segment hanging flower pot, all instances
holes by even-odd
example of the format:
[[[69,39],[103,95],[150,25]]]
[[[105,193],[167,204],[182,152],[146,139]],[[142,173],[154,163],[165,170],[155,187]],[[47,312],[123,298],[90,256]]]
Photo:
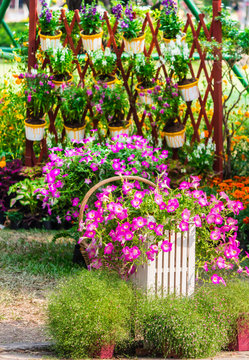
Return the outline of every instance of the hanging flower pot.
[[[189,80],[185,80],[184,83],[178,84],[178,88],[180,93],[182,97],[185,102],[189,102],[195,100],[199,98],[199,92],[198,83],[198,79],[193,79]]]
[[[170,39],[163,37],[164,44],[167,46],[169,45],[172,40],[174,43],[178,40],[176,38],[172,39]],[[186,38],[186,34],[183,34],[181,40],[182,43],[185,43]]]
[[[25,131],[26,139],[32,141],[41,141],[44,137],[46,122],[45,120],[40,120],[40,124],[32,124],[32,120],[28,119],[24,121],[25,125]]]
[[[172,148],[179,148],[183,146],[185,142],[185,132],[186,130],[184,126],[183,129],[179,131],[174,132],[164,131],[163,133],[165,137],[167,145]]]
[[[100,32],[100,33],[92,35],[85,35],[81,30],[80,35],[81,36],[84,50],[89,51],[94,51],[102,48],[102,41],[103,31]]]
[[[153,102],[151,95],[152,91],[153,91],[154,87],[150,88],[144,88],[146,89],[140,88],[140,84],[142,83],[138,83],[135,87],[136,91],[137,90],[139,97],[138,99],[140,99],[142,103],[149,105],[151,105]]]
[[[124,134],[129,135],[129,131],[130,123],[126,126],[122,126],[118,127],[112,126],[108,126],[110,132],[110,136],[113,137],[118,136],[116,135]]]
[[[72,141],[73,140],[81,141],[80,140],[84,139],[85,131],[85,129],[86,125],[81,126],[77,127],[71,127],[68,125],[64,125],[64,126],[66,133],[67,137]]]
[[[131,39],[129,39],[123,38],[124,42],[124,50],[127,52],[134,54],[143,53],[145,44],[145,34],[137,38]]]
[[[100,84],[109,88],[114,89],[116,82],[117,84],[118,78],[117,80],[116,76],[109,76],[109,80],[107,81],[101,80],[101,77],[99,77],[96,79],[94,79],[94,81],[97,85],[97,83],[102,83]]]
[[[55,49],[60,47],[60,39],[62,35],[62,33],[60,30],[58,35],[51,36],[49,35],[44,35],[39,31],[40,42],[42,51],[45,51],[51,49]]]
[[[55,86],[54,89],[56,90],[60,89],[60,92],[63,92],[63,88],[67,85],[69,85],[72,81],[73,77],[72,74],[67,74],[69,75],[69,79],[67,80],[58,81],[56,80],[52,80],[52,82]]]

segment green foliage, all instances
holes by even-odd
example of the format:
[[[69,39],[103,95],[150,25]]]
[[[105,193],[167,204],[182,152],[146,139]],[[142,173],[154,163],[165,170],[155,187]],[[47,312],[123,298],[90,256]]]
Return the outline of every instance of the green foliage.
[[[71,49],[66,48],[62,47],[60,47],[56,49],[52,49],[47,51],[50,61],[51,67],[52,65],[53,75],[55,76],[62,75],[65,77],[73,72],[74,64],[74,55]]]
[[[92,35],[100,33],[101,29],[102,22],[102,18],[100,14],[97,10],[95,4],[94,6],[90,5],[86,5],[79,14],[80,14],[81,24],[83,31],[84,35]]]
[[[103,77],[114,74],[114,73],[116,66],[116,60],[117,58],[115,53],[112,53],[109,47],[106,47],[104,53],[102,49],[101,49],[94,51],[89,52],[90,57],[94,66],[94,68],[96,72],[97,78],[101,76],[102,77]]]
[[[182,23],[179,18],[176,12],[172,10],[168,15],[166,8],[165,8],[161,11],[160,18],[160,30],[164,32],[163,33],[164,38],[169,39],[175,39],[177,35],[181,32]]]
[[[8,25],[14,36],[15,40],[19,42],[20,35],[25,32],[26,32],[26,22],[9,22]],[[0,47],[10,47],[11,43],[12,44],[9,36],[5,30],[3,26],[0,26]],[[28,40],[23,40],[26,41]]]
[[[8,195],[15,194],[16,196],[10,200],[10,207],[13,207],[17,202],[33,215],[38,211],[38,206],[39,200],[37,199],[37,195],[35,191],[37,189],[43,185],[44,183],[44,179],[42,178],[38,178],[34,180],[30,179],[26,179],[17,183],[13,185],[9,188]]]
[[[72,84],[64,89],[61,101],[61,106],[60,108],[65,124],[71,125],[75,125],[82,124],[83,121],[82,117],[86,106],[88,97],[87,96],[87,91],[86,87],[78,86],[76,84]]]
[[[60,14],[61,14],[59,10],[55,10],[51,11],[50,10],[44,0],[45,7],[43,5],[42,10],[38,20],[38,24],[41,32],[41,34],[45,35],[52,36],[56,35],[58,33],[59,23]],[[47,14],[52,14],[50,15]],[[51,20],[50,17],[50,16],[51,16]]]
[[[151,351],[164,356],[175,355],[178,357],[195,358],[213,356],[233,342],[236,334],[236,322],[241,313],[248,313],[249,309],[249,287],[247,282],[241,281],[228,283],[227,287],[220,285],[203,286],[190,298],[181,298],[170,296],[163,299],[159,298],[150,298],[146,299],[139,305],[138,322],[145,340],[149,345]]]
[[[100,349],[102,345],[115,344],[129,338],[130,334],[133,294],[131,289],[126,282],[113,275],[100,272],[89,272],[84,270],[76,276],[61,284],[54,294],[52,294],[48,308],[49,324],[49,328],[55,342],[56,349],[61,356],[65,355],[75,358],[91,357]]]
[[[138,80],[144,88],[149,88],[153,83],[153,79],[154,79],[156,75],[157,65],[155,59],[154,61],[152,57],[147,57],[146,58],[144,54],[138,54],[130,60],[133,67],[135,75],[136,75]]]

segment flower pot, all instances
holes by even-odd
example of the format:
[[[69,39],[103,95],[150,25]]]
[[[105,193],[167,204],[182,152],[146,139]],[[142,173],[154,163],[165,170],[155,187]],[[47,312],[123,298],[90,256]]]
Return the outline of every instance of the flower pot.
[[[168,39],[163,37],[164,45],[165,43],[166,47],[170,44],[171,41],[176,42],[177,39],[176,38],[172,39]],[[186,34],[182,36],[181,41],[181,42],[185,43],[186,38]]]
[[[65,85],[69,85],[72,81],[73,77],[71,74],[69,74],[70,78],[69,80],[60,81],[52,80],[52,82],[55,86],[54,89],[57,90],[59,89],[60,92],[63,92],[63,88]]]
[[[129,135],[129,130],[130,124],[129,124],[125,127],[116,127],[108,126],[110,132],[110,136],[113,137],[118,136],[116,135],[124,134]]]
[[[131,39],[129,39],[123,38],[124,42],[124,50],[127,52],[134,54],[143,53],[144,49],[145,41],[145,34],[137,38]]]
[[[85,129],[86,125],[84,125],[80,127],[75,127],[75,128],[68,126],[64,125],[67,137],[72,141],[72,140],[76,140],[79,141],[83,139],[85,134]]]
[[[180,85],[178,85],[178,88],[181,95],[184,101],[189,102],[195,100],[199,98],[198,79],[196,79],[193,82]]]
[[[114,79],[106,82],[100,80],[94,79],[94,81],[97,85],[98,82],[102,83],[100,84],[104,86],[106,85],[109,88],[113,89],[118,80],[115,76],[112,76],[113,78]]]
[[[89,51],[94,51],[102,48],[102,41],[103,31],[100,32],[100,33],[92,35],[85,35],[81,30],[80,35],[81,36],[84,50]]]
[[[136,85],[135,88],[137,91],[139,96],[138,99],[140,99],[142,103],[149,105],[151,105],[153,102],[151,95],[152,90],[153,92],[154,87],[145,89],[140,89],[139,86],[142,83],[140,83]]]
[[[164,132],[164,133],[166,139],[167,145],[172,148],[179,148],[183,146],[185,142],[185,133],[186,129],[184,128],[183,130],[176,132]]]
[[[44,35],[39,31],[40,42],[42,51],[45,51],[51,49],[55,49],[60,47],[60,39],[62,35],[62,33],[63,32],[59,31],[59,34],[54,36]]]
[[[40,120],[43,122],[40,124],[32,124],[27,122],[27,120],[24,121],[25,125],[25,131],[26,139],[32,141],[40,141],[43,139],[45,131],[46,121],[44,120]]]

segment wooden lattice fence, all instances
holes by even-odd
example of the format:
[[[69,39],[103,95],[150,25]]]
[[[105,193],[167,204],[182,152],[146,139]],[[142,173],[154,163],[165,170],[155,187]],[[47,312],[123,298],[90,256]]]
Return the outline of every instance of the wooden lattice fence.
[[[199,64],[197,68],[190,65],[190,71],[193,77],[198,78],[204,76],[206,83],[205,89],[199,97],[200,110],[196,120],[194,115],[191,102],[187,102],[187,107],[185,113],[182,118],[184,125],[190,119],[194,132],[192,140],[200,141],[199,129],[201,121],[205,121],[206,127],[208,131],[209,137],[213,137],[216,147],[216,158],[215,169],[220,172],[222,171],[222,148],[223,144],[222,137],[222,61],[221,52],[218,48],[211,66],[211,71],[208,71],[206,63],[206,55],[203,51],[199,39],[201,31],[205,36],[205,40],[210,42],[213,37],[218,43],[222,43],[221,26],[221,22],[215,18],[220,14],[221,4],[221,0],[213,0],[213,17],[210,29],[208,29],[204,21],[204,15],[200,14],[197,26],[194,25],[191,14],[187,14],[187,20],[184,28],[184,32],[190,29],[192,36],[192,42],[190,46],[190,57],[197,53],[200,58]],[[143,125],[145,121],[145,117],[148,116],[151,126],[151,133],[156,143],[158,135],[152,115],[143,113],[140,117],[136,103],[137,93],[131,90],[128,80],[131,72],[130,67],[126,72],[123,65],[122,56],[124,49],[124,42],[119,48],[114,36],[117,29],[118,22],[111,26],[107,13],[104,13],[103,21],[105,22],[108,30],[108,37],[106,42],[106,46],[111,48],[116,53],[117,59],[117,66],[120,76],[128,95],[129,101],[129,109],[127,120],[133,119],[136,127],[136,131],[138,135],[143,135]],[[94,76],[95,72],[94,67],[88,57],[84,65],[81,65],[77,57],[82,50],[82,43],[81,38],[75,45],[72,38],[72,33],[77,23],[77,29],[81,30],[79,11],[77,9],[70,24],[68,23],[65,11],[65,9],[61,9],[61,20],[65,26],[66,36],[63,46],[68,45],[72,50],[75,56],[75,64],[79,75],[80,81],[84,84],[85,76],[90,66]],[[29,53],[29,69],[36,64],[36,54],[39,44],[39,38],[36,40],[37,10],[37,0],[30,0],[30,7]],[[161,55],[159,35],[159,21],[154,28],[149,12],[147,13],[143,22],[143,32],[148,28],[151,34],[151,42],[145,44],[144,53],[146,57],[150,57],[156,53],[160,57]],[[49,111],[49,131],[55,135],[56,142],[58,140],[58,136],[55,124],[55,120],[59,110],[59,104]],[[32,141],[26,140],[26,165],[33,166],[37,161],[34,156],[33,145]],[[89,114],[93,119],[93,127],[97,128],[97,118],[93,116],[93,112],[90,103],[84,112],[84,115]],[[207,113],[206,105],[210,95],[213,103],[213,113],[211,120]],[[47,156],[46,138],[41,143],[41,152],[38,161]],[[161,66],[160,76],[167,78],[167,71],[164,65]],[[45,62],[50,61],[46,58]],[[159,76],[159,70],[156,75]]]

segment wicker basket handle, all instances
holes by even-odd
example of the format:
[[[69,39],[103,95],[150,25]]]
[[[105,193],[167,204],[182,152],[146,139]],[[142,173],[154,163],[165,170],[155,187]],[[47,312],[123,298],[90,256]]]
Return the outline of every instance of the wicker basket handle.
[[[83,216],[86,204],[90,197],[97,189],[106,184],[120,180],[135,180],[140,181],[153,187],[156,188],[156,185],[152,182],[144,178],[137,176],[116,176],[101,181],[90,189],[86,194],[82,201],[80,209],[79,220],[79,224],[83,220]]]

